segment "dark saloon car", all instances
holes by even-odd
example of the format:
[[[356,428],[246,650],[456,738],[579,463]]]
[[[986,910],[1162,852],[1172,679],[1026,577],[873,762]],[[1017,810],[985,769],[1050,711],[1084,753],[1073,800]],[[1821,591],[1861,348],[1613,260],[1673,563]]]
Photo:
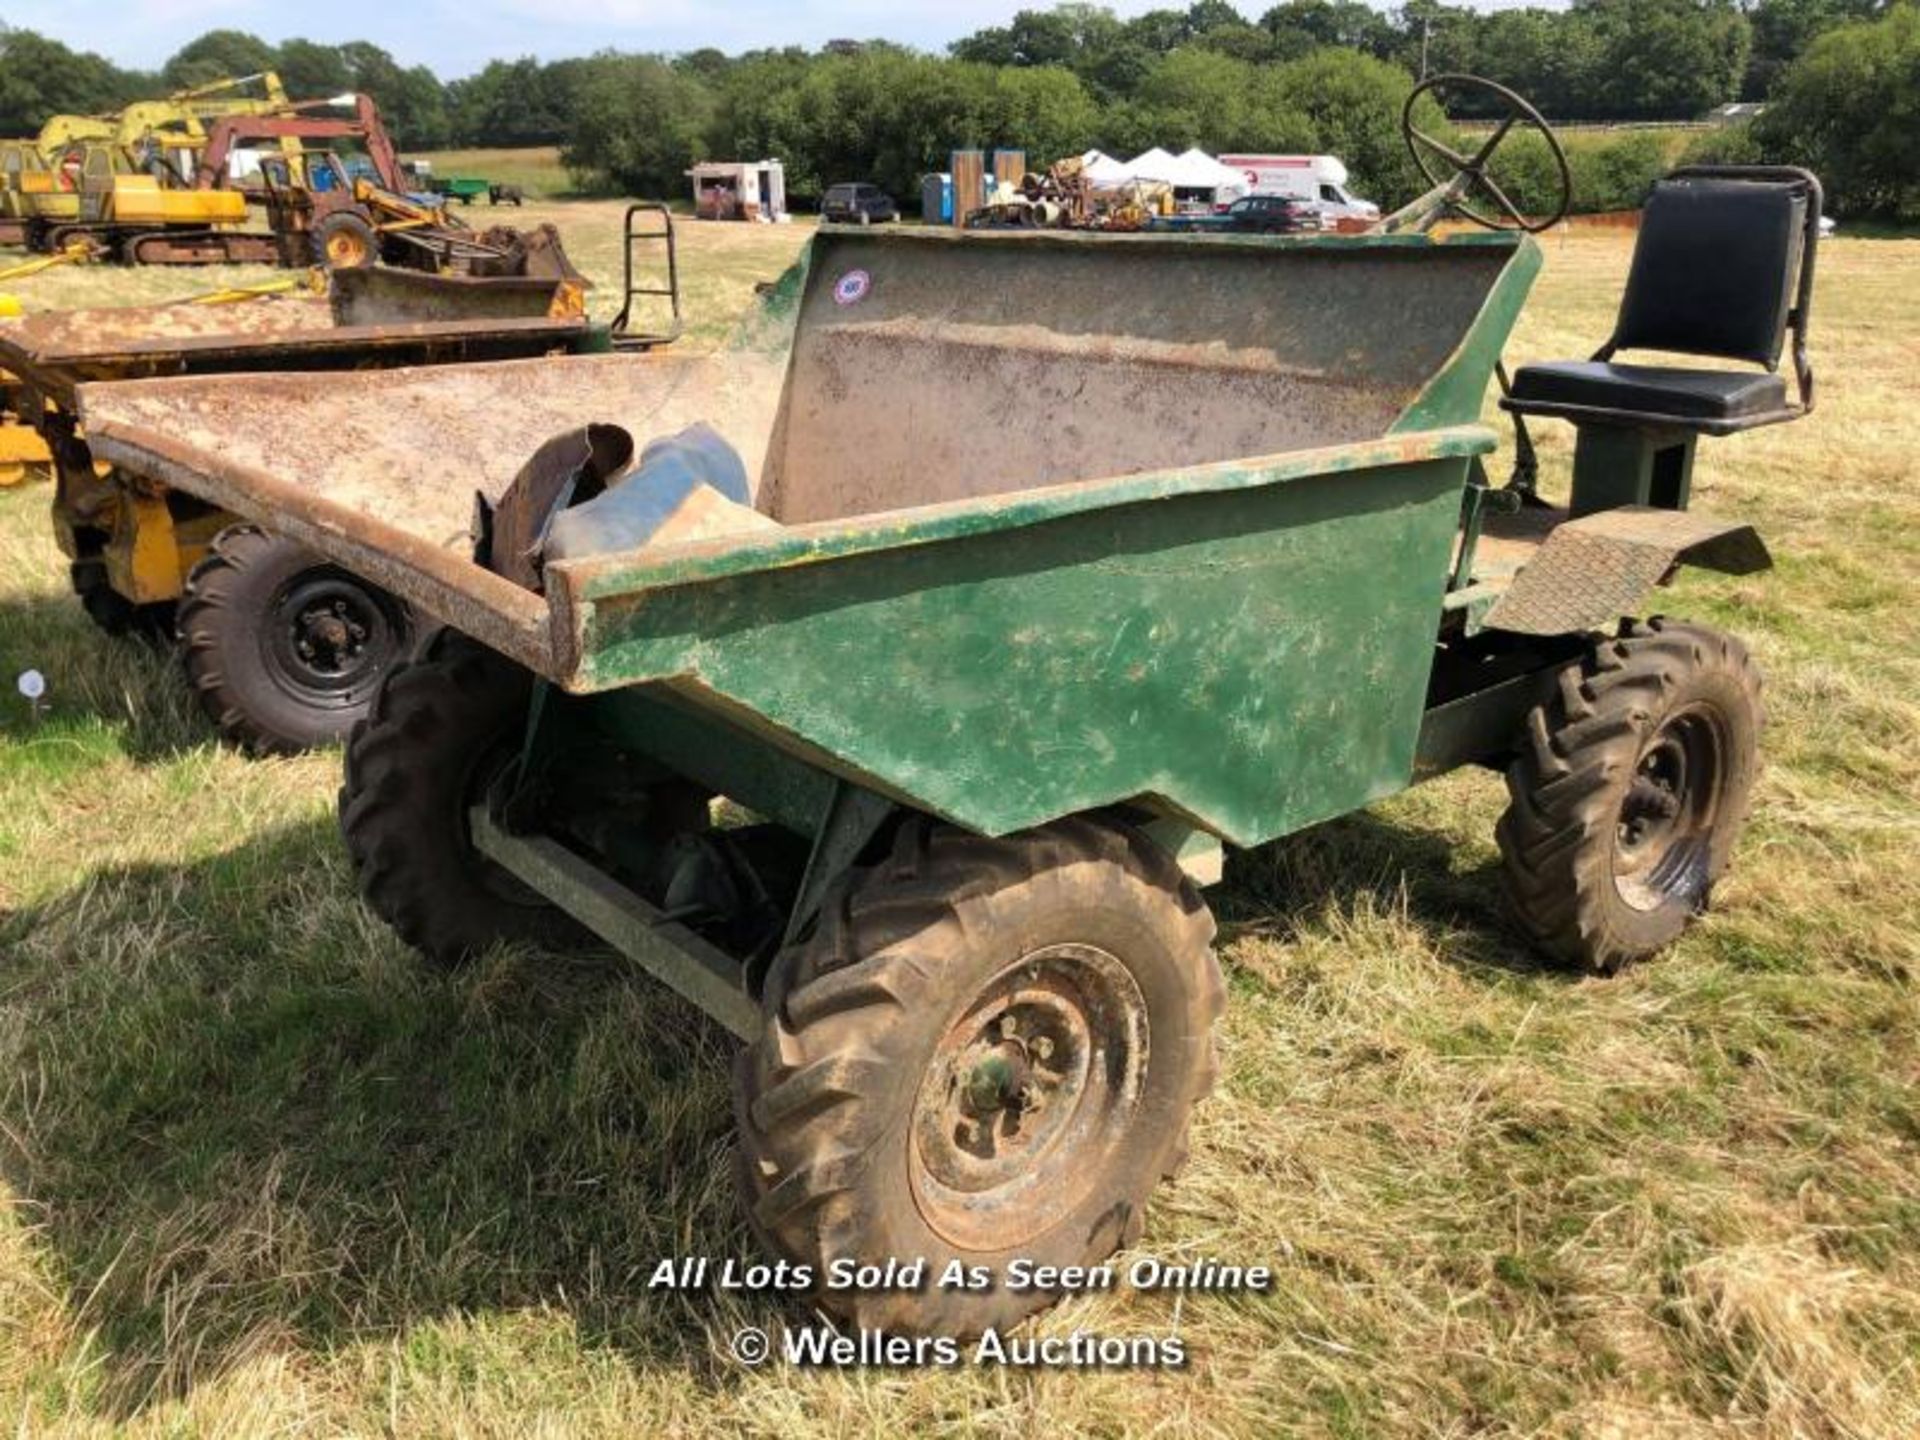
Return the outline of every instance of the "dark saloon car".
[[[1235,200],[1224,212],[1160,217],[1153,222],[1153,229],[1213,234],[1224,233],[1280,234],[1321,229],[1319,213],[1308,202],[1292,197],[1255,195]]]
[[[898,220],[899,212],[894,199],[876,186],[868,183],[844,183],[832,186],[826,191],[822,204],[822,216],[826,221],[863,225]]]

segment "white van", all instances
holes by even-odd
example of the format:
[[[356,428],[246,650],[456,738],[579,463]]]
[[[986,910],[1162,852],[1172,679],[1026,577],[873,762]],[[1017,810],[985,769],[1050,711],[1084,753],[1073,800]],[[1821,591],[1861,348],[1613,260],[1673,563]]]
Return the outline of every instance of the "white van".
[[[1348,170],[1337,157],[1326,155],[1247,155],[1225,154],[1218,157],[1220,164],[1243,171],[1249,184],[1248,194],[1281,196],[1305,203],[1319,213],[1326,229],[1345,228],[1371,223],[1381,217],[1378,204],[1355,197],[1348,190]]]

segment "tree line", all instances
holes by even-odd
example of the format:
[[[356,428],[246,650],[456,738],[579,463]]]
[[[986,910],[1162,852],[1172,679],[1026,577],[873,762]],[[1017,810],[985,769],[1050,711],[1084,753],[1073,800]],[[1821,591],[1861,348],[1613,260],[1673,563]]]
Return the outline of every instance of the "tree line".
[[[376,99],[407,149],[558,145],[582,187],[658,195],[678,192],[686,166],[701,156],[785,159],[790,192],[804,200],[839,179],[871,178],[903,197],[955,147],[1022,147],[1039,161],[1097,146],[1123,156],[1156,144],[1218,151],[1312,149],[1342,154],[1364,191],[1392,204],[1419,188],[1396,135],[1400,105],[1418,73],[1481,73],[1519,90],[1555,120],[1682,120],[1736,98],[1793,97],[1786,109],[1830,136],[1848,132],[1830,112],[1814,116],[1807,89],[1841,85],[1857,130],[1870,124],[1888,68],[1880,49],[1900,46],[1909,0],[1573,0],[1570,8],[1479,11],[1434,0],[1410,0],[1385,13],[1357,0],[1287,0],[1250,19],[1226,0],[1199,0],[1124,20],[1100,5],[1073,3],[1028,11],[958,40],[940,57],[884,42],[833,42],[817,51],[788,48],[729,56],[711,48],[670,56],[613,52],[557,61],[501,60],[450,83],[365,41],[331,46],[297,38],[275,45],[240,30],[215,30],[190,41],[156,73],[133,72],[26,31],[0,29],[0,133],[31,133],[48,113],[97,111],[222,76],[276,69],[299,98],[362,90]],[[1584,209],[1626,204],[1667,156],[1640,136],[1577,149],[1576,200]],[[1781,158],[1807,151],[1778,125],[1714,141]],[[1877,172],[1913,165],[1914,130],[1889,135],[1884,120],[1874,139]],[[1878,209],[1903,209],[1910,182],[1851,187]],[[1891,113],[1905,114],[1911,98],[1891,96]]]

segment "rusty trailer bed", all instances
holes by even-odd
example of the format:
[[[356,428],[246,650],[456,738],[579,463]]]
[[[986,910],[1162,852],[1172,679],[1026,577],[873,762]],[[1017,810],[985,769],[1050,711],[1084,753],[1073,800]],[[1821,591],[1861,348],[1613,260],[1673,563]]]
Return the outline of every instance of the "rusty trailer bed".
[[[330,298],[271,296],[243,303],[212,305],[168,304],[45,312],[0,324],[0,366],[47,399],[70,409],[77,386],[94,381],[263,370],[336,370],[528,356],[588,348],[594,331],[584,317],[550,315],[554,285],[544,281],[466,279],[371,270],[336,273]]]
[[[613,418],[644,435],[668,432],[700,419],[716,426],[758,472],[779,400],[780,369],[773,359],[688,357],[664,353],[587,355],[330,374],[248,374],[89,385],[81,393],[81,417],[96,456],[237,514],[259,519],[544,672],[553,670],[545,601],[473,565],[471,534],[477,493],[497,500],[527,457],[554,433]]]

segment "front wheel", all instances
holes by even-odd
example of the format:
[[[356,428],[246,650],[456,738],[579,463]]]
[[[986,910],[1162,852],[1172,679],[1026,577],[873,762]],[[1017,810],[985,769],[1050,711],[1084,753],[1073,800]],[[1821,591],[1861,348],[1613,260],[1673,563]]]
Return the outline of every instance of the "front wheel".
[[[1651,956],[1672,942],[1707,907],[1713,886],[1725,872],[1749,808],[1763,718],[1760,675],[1740,641],[1711,629],[1656,618],[1596,644],[1585,660],[1564,670],[1556,696],[1529,716],[1526,736],[1508,773],[1510,806],[1497,827],[1507,892],[1524,930],[1549,955],[1601,974]]]
[[[578,944],[583,934],[577,925],[479,852],[471,841],[469,812],[515,755],[528,714],[533,678],[526,670],[464,637],[444,632],[426,659],[396,666],[380,685],[366,721],[355,727],[348,745],[338,807],[340,824],[362,898],[403,940],[443,967],[460,965],[498,941],[530,942],[553,948]]]
[[[926,1261],[928,1282],[917,1292],[822,1292],[821,1302],[862,1326],[962,1335],[1013,1324],[1055,1297],[1003,1283],[1013,1259],[1056,1265],[1096,1264],[1139,1235],[1149,1192],[1185,1160],[1190,1109],[1210,1089],[1215,1069],[1212,1030],[1224,1000],[1207,906],[1170,858],[1134,829],[1076,819],[990,840],[918,818],[903,825],[887,860],[843,878],[825,900],[816,933],[781,954],[767,980],[764,1036],[742,1056],[735,1076],[743,1194],[753,1225],[777,1251],[821,1277],[832,1262]],[[939,1278],[954,1261],[999,1272],[991,1289],[943,1287]]]
[[[247,524],[224,529],[188,577],[179,610],[178,631],[186,675],[198,702],[226,740],[256,753],[292,753],[341,740],[366,713],[378,681],[412,645],[413,620],[402,601],[292,542]]]
[[[372,267],[381,257],[377,231],[365,218],[351,211],[337,211],[321,220],[315,229],[313,241],[316,262],[330,269],[352,269]]]

